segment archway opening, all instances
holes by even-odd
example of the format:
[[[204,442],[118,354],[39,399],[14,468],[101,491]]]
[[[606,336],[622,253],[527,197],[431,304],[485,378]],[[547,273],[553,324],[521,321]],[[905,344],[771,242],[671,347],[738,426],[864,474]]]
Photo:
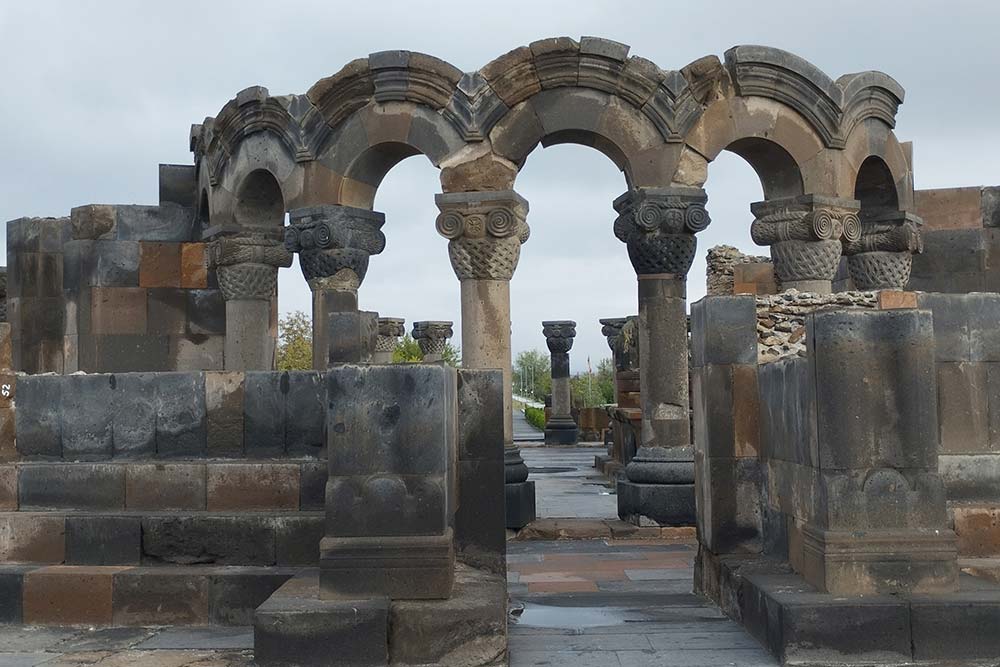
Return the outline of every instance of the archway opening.
[[[879,156],[869,156],[863,162],[858,172],[855,185],[854,197],[861,203],[861,209],[864,214],[898,210],[899,204],[897,191],[891,171],[886,163]]]
[[[197,219],[197,227],[195,230],[194,240],[200,240],[206,230],[211,225],[208,194],[206,190],[202,190],[198,208]]]
[[[587,131],[563,131],[546,137],[541,143],[547,150],[533,150],[517,178],[515,190],[529,202],[530,239],[522,246],[520,260],[511,282],[512,355],[515,363],[514,395],[541,405],[545,394],[552,391],[548,378],[550,354],[541,328],[544,320],[574,320],[577,332],[569,354],[571,387],[578,425],[588,441],[571,448],[540,447],[540,440],[525,441],[526,433],[540,439],[540,433],[531,433],[515,404],[515,435],[536,486],[536,505],[538,518],[586,517],[611,519],[617,517],[617,499],[605,476],[593,467],[596,455],[605,454],[602,435],[594,433],[594,427],[607,425],[606,411],[603,425],[593,424],[583,410],[599,411],[595,404],[613,402],[613,374],[610,351],[598,319],[634,315],[638,310],[635,275],[625,245],[614,236],[613,227],[617,214],[611,203],[628,188],[621,169],[625,158],[611,144]],[[601,395],[606,388],[612,396]]]
[[[256,169],[248,174],[239,185],[237,192],[234,213],[235,222],[242,227],[253,228],[279,228],[283,226],[285,217],[285,207],[281,188],[276,178],[266,169]]]

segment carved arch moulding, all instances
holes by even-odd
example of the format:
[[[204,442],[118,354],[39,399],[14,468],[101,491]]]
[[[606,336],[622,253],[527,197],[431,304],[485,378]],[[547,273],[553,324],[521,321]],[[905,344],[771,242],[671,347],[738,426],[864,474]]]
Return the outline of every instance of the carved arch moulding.
[[[536,147],[568,142],[589,145],[607,155],[624,172],[628,187],[703,186],[708,165],[723,149],[763,156],[753,168],[766,172],[769,154],[775,155],[775,175],[762,174],[762,179],[791,184],[780,190],[784,196],[801,187],[802,193],[852,199],[860,146],[889,163],[904,193],[913,190],[909,156],[893,134],[896,113],[905,92],[889,75],[872,71],[845,75],[835,80],[799,56],[764,46],[736,46],[721,59],[708,55],[677,70],[665,70],[649,60],[629,54],[629,46],[597,37],[556,37],[516,48],[470,73],[432,56],[408,51],[385,51],[352,61],[336,73],[317,82],[305,94],[274,96],[258,85],[240,92],[215,115],[192,127],[190,145],[199,174],[199,191],[208,193],[210,215],[224,223],[232,216],[236,188],[250,170],[265,168],[278,180],[287,209],[325,204],[343,204],[370,209],[381,178],[400,160],[420,153],[441,169],[443,192],[510,190],[524,161]]]

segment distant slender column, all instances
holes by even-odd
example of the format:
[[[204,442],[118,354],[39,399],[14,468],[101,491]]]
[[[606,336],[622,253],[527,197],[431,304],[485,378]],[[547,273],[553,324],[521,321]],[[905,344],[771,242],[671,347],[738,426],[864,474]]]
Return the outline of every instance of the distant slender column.
[[[423,362],[428,363],[434,363],[443,361],[443,355],[448,341],[453,335],[453,322],[449,321],[414,321],[412,336],[417,341],[423,355]]]
[[[385,237],[381,230],[385,220],[383,213],[347,206],[324,205],[291,210],[290,223],[285,232],[285,246],[289,251],[298,253],[301,270],[312,291],[313,339],[313,369],[325,370],[329,362],[330,345],[329,334],[329,317],[335,312],[358,312],[358,289],[366,274],[370,255],[381,253],[385,246]]]
[[[372,362],[378,364],[389,364],[393,362],[393,354],[399,339],[405,332],[405,320],[401,318],[380,317],[378,320],[378,336],[373,357]]]
[[[572,321],[546,321],[542,323],[547,346],[551,355],[552,402],[550,415],[545,425],[545,444],[577,444],[579,437],[579,429],[572,416],[571,391],[569,365],[569,355],[576,333],[576,323]]]
[[[217,273],[220,288],[226,303],[226,335],[224,351],[224,366],[226,370],[240,371],[253,370],[273,370],[275,360],[276,340],[270,327],[271,317],[271,301],[276,293],[278,268],[291,266],[292,255],[275,239],[265,235],[249,235],[242,236],[222,237],[210,242],[210,260]]]
[[[618,341],[624,327],[629,318],[621,317],[616,318],[602,318],[599,321],[602,326],[602,334],[606,337],[608,345],[612,353],[612,367],[615,373],[614,384],[614,397],[616,405],[619,401],[619,390],[617,378],[617,371],[619,363],[617,351]]]

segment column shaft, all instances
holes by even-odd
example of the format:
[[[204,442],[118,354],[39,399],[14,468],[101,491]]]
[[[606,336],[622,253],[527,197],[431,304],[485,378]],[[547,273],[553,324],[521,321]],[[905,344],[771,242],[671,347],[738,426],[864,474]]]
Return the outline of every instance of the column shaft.
[[[504,443],[513,443],[512,426],[512,372],[511,349],[510,288],[509,280],[466,279],[461,281],[462,356],[462,367],[477,369],[500,369],[503,375],[504,429]]]
[[[643,413],[642,422],[641,447],[672,448],[690,446],[688,360],[686,313],[686,278],[669,274],[638,275],[639,327],[639,352],[643,365],[640,377],[640,391]]]
[[[226,301],[226,335],[224,349],[224,366],[226,371],[271,370],[274,366],[276,342],[270,331],[271,301],[256,299],[232,299]]]
[[[329,315],[335,312],[358,312],[358,296],[356,290],[346,290],[324,289],[312,290],[313,361],[313,370],[324,370],[328,368],[329,345],[328,334],[329,329],[328,322]]]

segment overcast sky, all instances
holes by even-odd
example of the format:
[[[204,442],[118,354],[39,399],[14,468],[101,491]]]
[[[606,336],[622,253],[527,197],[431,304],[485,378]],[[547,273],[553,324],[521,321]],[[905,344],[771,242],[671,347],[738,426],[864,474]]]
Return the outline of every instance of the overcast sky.
[[[1000,3],[989,1],[897,1],[683,2],[505,1],[496,3],[391,1],[349,2],[138,2],[32,0],[0,4],[0,74],[6,99],[1,108],[3,160],[0,164],[0,218],[66,215],[71,207],[88,203],[156,203],[158,163],[192,163],[187,144],[189,125],[216,114],[225,102],[248,85],[264,85],[273,94],[303,93],[317,80],[335,72],[352,59],[390,48],[431,53],[468,72],[511,49],[542,37],[596,35],[623,42],[664,69],[679,69],[696,58],[740,44],[765,44],[796,52],[835,78],[849,72],[878,68],[895,77],[907,91],[896,131],[901,140],[915,141],[915,186],[925,188],[999,183],[1000,38]],[[575,319],[579,335],[571,356],[575,372],[609,354],[596,319],[636,312],[635,277],[623,244],[613,237],[611,200],[625,190],[625,179],[609,160],[592,149],[564,145],[533,152],[515,186],[530,202],[531,235],[512,283],[513,351],[543,347],[542,319]],[[377,193],[376,209],[386,213],[387,250],[373,260],[361,293],[362,308],[408,319],[459,319],[459,286],[447,260],[445,240],[435,233],[433,195],[440,190],[437,169],[419,155],[394,167]],[[726,153],[710,166],[708,187],[712,227],[699,235],[699,256],[689,276],[689,300],[704,295],[704,252],[713,245],[726,242],[751,252],[748,203],[762,199],[755,173],[739,158]],[[296,266],[280,275],[281,310],[309,310],[309,291]]]

